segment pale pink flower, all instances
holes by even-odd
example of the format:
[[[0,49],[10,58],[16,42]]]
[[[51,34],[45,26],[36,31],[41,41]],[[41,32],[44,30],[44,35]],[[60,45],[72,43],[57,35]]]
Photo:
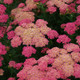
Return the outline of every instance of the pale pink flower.
[[[76,62],[80,62],[80,53],[78,52],[73,52],[71,53],[72,59]]]
[[[78,51],[76,52],[80,51],[80,50],[79,46],[73,43],[67,43],[69,44],[64,44],[63,47],[65,49],[69,52],[74,51]]]
[[[74,0],[63,0],[61,1],[68,3],[70,3]]]
[[[39,27],[42,27],[43,25],[43,27],[48,24],[48,22],[43,20],[44,19],[39,19],[36,21],[36,25]]]
[[[23,9],[23,11],[31,11],[32,9],[36,9],[37,7],[36,2],[35,4],[34,0],[26,0],[25,4],[26,2],[26,5]]]
[[[32,12],[23,12],[22,11],[18,12],[15,16],[15,20],[17,20],[19,22],[25,19],[27,19],[31,21],[32,23],[34,21],[35,17],[34,18],[34,13]]]
[[[2,69],[0,69],[0,76],[3,76],[4,70]]]
[[[5,31],[7,32],[11,30],[12,28],[12,26],[8,26],[7,30]]]
[[[34,44],[35,42],[35,47],[44,47],[46,44],[47,46],[49,41],[45,38],[43,37],[34,37],[32,40]]]
[[[76,41],[80,46],[80,36],[78,36],[76,37],[77,41]]]
[[[49,56],[54,58],[55,57],[59,55],[59,53],[60,49],[58,47],[54,47],[54,48],[47,50],[47,52],[46,52]]]
[[[29,58],[31,59],[27,59],[24,61],[24,65],[33,65],[37,63],[37,60],[34,58]]]

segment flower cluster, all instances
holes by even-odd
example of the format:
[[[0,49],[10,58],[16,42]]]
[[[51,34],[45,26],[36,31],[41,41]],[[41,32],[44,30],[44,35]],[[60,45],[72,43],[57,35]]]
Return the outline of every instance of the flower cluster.
[[[33,54],[31,53],[35,54],[36,53],[36,49],[35,49],[31,46],[26,46],[28,47],[23,47],[22,55],[24,55],[25,57],[29,57]]]
[[[48,23],[45,21],[40,19],[36,21],[36,24],[32,23],[29,23],[24,26],[21,27],[21,26],[16,27],[15,31],[15,35],[17,35],[21,37],[22,39],[23,44],[26,45],[35,45],[35,47],[42,47],[48,44],[49,41],[46,39],[44,35],[46,35],[48,32],[49,31],[52,29],[48,27],[47,26],[46,24]],[[12,44],[14,37],[13,38],[11,41],[11,45]],[[16,40],[17,40],[17,39],[16,38]],[[14,42],[14,44],[15,44],[15,43]]]
[[[3,58],[1,55],[5,55],[7,53],[6,48],[7,47],[0,42],[0,68],[2,66],[2,62]]]
[[[18,70],[22,67],[23,63],[17,63],[14,61],[10,61],[9,64],[10,69],[12,67],[17,69]]]
[[[6,27],[1,27],[0,25],[0,39],[3,38],[6,31]]]
[[[41,80],[45,80],[43,79],[50,80],[48,79],[53,80],[57,80],[58,78],[67,79],[67,77],[72,76],[70,75],[74,75],[76,78],[80,78],[80,67],[79,67],[80,65],[76,63],[79,62],[80,62],[80,55],[79,55],[80,53],[78,52],[74,52],[74,51],[69,54],[66,49],[62,48],[54,47],[51,49],[47,50],[47,52],[45,53],[49,54],[42,57],[37,60],[34,58],[27,59],[25,60],[23,69],[17,74],[17,78],[18,77],[20,78],[17,80],[24,80],[22,79],[29,80],[39,80],[37,79]],[[49,64],[50,64],[52,65],[48,67]],[[79,68],[78,69],[78,70],[75,69]],[[23,76],[24,75],[26,76]]]
[[[4,5],[0,4],[0,23],[7,22],[8,17],[9,18],[7,14],[5,14],[6,7]]]

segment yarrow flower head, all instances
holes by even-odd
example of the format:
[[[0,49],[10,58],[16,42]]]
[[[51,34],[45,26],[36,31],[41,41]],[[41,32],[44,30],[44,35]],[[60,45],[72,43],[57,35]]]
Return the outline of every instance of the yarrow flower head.
[[[0,17],[0,21],[1,23],[6,22],[7,22],[8,18],[9,18],[7,14],[1,14]]]
[[[58,37],[59,35],[57,31],[55,30],[50,30],[47,34],[48,38],[53,39]]]
[[[11,31],[7,33],[8,37],[8,39],[12,39],[15,35],[14,31]]]
[[[60,42],[65,43],[69,43],[71,40],[68,36],[64,34],[65,35],[59,35],[57,41],[58,43],[62,43]]]
[[[36,49],[31,46],[26,46],[28,47],[23,47],[22,55],[24,55],[25,57],[29,57],[33,54],[31,53],[35,54],[36,53]]]
[[[0,55],[5,55],[7,53],[5,45],[3,45],[0,41]]]
[[[0,14],[4,14],[6,9],[6,7],[4,5],[0,4]]]
[[[80,36],[78,36],[76,37],[77,41],[76,41],[80,46]]]
[[[69,34],[71,35],[75,33],[76,29],[76,27],[74,23],[67,23],[65,29],[64,27],[64,31],[65,31]]]

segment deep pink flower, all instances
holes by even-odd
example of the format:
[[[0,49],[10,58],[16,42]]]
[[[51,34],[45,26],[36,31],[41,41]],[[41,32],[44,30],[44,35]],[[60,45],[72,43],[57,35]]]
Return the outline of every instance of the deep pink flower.
[[[26,46],[28,47],[23,47],[22,55],[24,55],[25,57],[29,57],[33,54],[31,53],[35,54],[36,53],[36,49],[31,46]]]
[[[1,23],[6,22],[7,22],[8,17],[9,18],[7,14],[1,14],[0,17],[0,21]]]
[[[8,39],[12,39],[15,35],[15,34],[13,30],[7,33]]]
[[[23,63],[16,63],[15,66],[15,67],[18,71],[21,67]]]
[[[50,12],[50,14],[52,14],[57,11],[55,10],[58,8],[54,7],[47,7],[49,8],[45,11]]]
[[[46,47],[42,49],[41,52],[42,53],[44,53],[50,48]]]
[[[80,4],[77,8],[77,13],[80,13]]]
[[[76,27],[74,23],[67,23],[65,29],[64,27],[64,31],[65,31],[69,34],[71,35],[75,33],[76,29]]]
[[[37,60],[34,58],[28,58],[30,59],[26,59],[24,63],[24,65],[33,65],[37,63]]]
[[[18,6],[18,8],[24,7],[26,5],[24,3],[20,3]]]
[[[0,4],[0,14],[4,14],[5,13],[6,7],[2,4]]]
[[[68,36],[64,34],[65,35],[59,35],[57,41],[58,43],[62,43],[60,42],[65,43],[69,43],[71,40]]]
[[[3,45],[0,41],[0,55],[5,55],[7,53],[5,45]]]
[[[55,30],[50,30],[47,34],[48,38],[53,39],[58,37],[59,35],[57,31]]]

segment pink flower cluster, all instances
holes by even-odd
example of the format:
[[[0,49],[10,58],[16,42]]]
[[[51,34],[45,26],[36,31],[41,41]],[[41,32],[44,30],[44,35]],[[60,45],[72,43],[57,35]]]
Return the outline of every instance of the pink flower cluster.
[[[37,47],[42,47],[48,44],[48,41],[45,37],[45,36],[48,32],[49,31],[52,29],[48,27],[47,26],[46,24],[48,23],[45,21],[40,19],[36,21],[36,24],[32,23],[29,23],[24,26],[21,27],[21,26],[16,27],[15,31],[15,35],[17,35],[21,37],[22,39],[23,44],[26,45],[35,45]],[[40,24],[40,25],[39,26],[39,24]],[[13,38],[14,38],[14,37],[13,36]],[[13,39],[12,38],[12,40],[13,40]]]
[[[80,44],[80,36],[78,36],[76,37],[77,41],[75,42],[77,42],[79,46]]]
[[[58,43],[62,43],[61,42],[65,44],[70,42],[71,40],[68,36],[64,34],[65,35],[59,35],[57,41]]]
[[[50,12],[50,14],[52,14],[57,11],[55,10],[58,8],[54,7],[47,7],[49,8],[45,11]]]
[[[5,13],[6,7],[4,5],[0,4],[0,15]]]
[[[8,17],[9,18],[7,14],[5,14],[6,7],[4,5],[0,4],[0,23],[7,22]]]
[[[0,68],[2,66],[2,62],[3,58],[1,55],[5,55],[7,53],[5,45],[3,45],[0,41]]]
[[[29,12],[25,11],[23,11],[23,8],[16,8],[11,11],[11,16],[15,17],[14,18],[14,22],[13,20],[12,24],[17,24],[21,25],[22,23],[26,23],[33,22],[35,18],[34,15],[34,13],[32,12],[27,11]]]
[[[79,51],[80,51],[79,45],[77,45],[73,43],[67,43],[69,44],[64,44],[63,47],[65,49],[69,52],[74,51],[78,52]]]
[[[53,39],[58,37],[59,35],[57,31],[55,30],[50,30],[47,34],[48,38]]]
[[[15,35],[15,34],[13,30],[7,33],[8,39],[12,39]]]
[[[3,38],[6,31],[6,27],[1,27],[0,25],[0,39]]]
[[[31,46],[25,46],[27,47],[23,47],[22,55],[24,55],[25,57],[29,57],[33,54],[31,53],[35,54],[36,53],[36,49]]]
[[[7,14],[1,14],[0,17],[0,21],[1,23],[6,22],[7,22],[8,17],[9,18]]]
[[[80,78],[80,65],[76,63],[79,62],[80,62],[80,53],[78,52],[71,52],[71,54],[67,52],[67,50],[63,48],[54,47],[51,49],[47,50],[47,52],[45,53],[49,54],[42,57],[37,60],[34,58],[30,58],[25,60],[23,69],[17,74],[17,78],[18,77],[20,78],[17,80],[24,80],[22,79],[29,80],[58,80],[56,79],[60,78],[68,80],[67,77],[74,76],[76,77],[74,78]],[[51,66],[47,66],[50,64],[51,64]]]
[[[9,61],[8,65],[9,63],[9,67],[12,67],[17,69],[18,70],[22,67],[23,63],[17,63],[14,61]]]
[[[11,41],[11,46],[13,47],[17,47],[21,45],[22,41],[22,40],[19,36],[15,35]]]
[[[2,66],[2,62],[3,58],[0,54],[0,68]]]
[[[64,31],[65,31],[69,34],[71,35],[75,33],[76,29],[76,27],[74,23],[67,23],[65,29],[64,27]]]

